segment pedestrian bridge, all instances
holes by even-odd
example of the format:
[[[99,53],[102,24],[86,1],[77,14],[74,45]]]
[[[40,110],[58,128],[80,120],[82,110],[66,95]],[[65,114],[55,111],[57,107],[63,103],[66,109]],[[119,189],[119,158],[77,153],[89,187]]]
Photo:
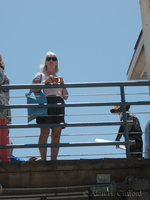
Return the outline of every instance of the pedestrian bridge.
[[[0,145],[1,149],[9,148],[13,148],[14,156],[26,159],[22,162],[12,162],[0,163],[0,180],[1,188],[0,199],[22,199],[22,194],[24,199],[72,199],[79,198],[94,199],[99,198],[98,195],[90,195],[94,187],[98,186],[100,191],[108,192],[108,186],[112,185],[112,181],[119,183],[124,183],[125,178],[129,176],[140,177],[150,181],[149,166],[149,117],[150,109],[149,90],[150,82],[146,81],[135,81],[131,82],[118,82],[96,83],[72,83],[60,85],[66,87],[69,92],[69,97],[65,104],[60,104],[54,106],[64,106],[66,111],[65,116],[65,124],[57,124],[57,126],[63,126],[67,127],[62,132],[60,144],[52,144],[50,143],[38,145],[39,128],[49,126],[48,124],[42,125],[37,125],[34,120],[27,124],[27,108],[36,107],[53,107],[54,105],[27,105],[25,94],[32,88],[61,87],[57,84],[49,85],[30,84],[24,85],[8,85],[0,86],[0,89],[10,89],[10,105],[5,106],[1,105],[0,108],[10,108],[12,112],[12,124],[0,126],[1,129],[8,128],[10,131],[10,138],[14,144],[6,145]],[[143,132],[143,158],[139,159],[134,158],[130,158],[129,146],[135,141],[128,141],[127,125],[132,123],[132,121],[127,121],[126,114],[121,122],[119,116],[111,114],[110,109],[115,105],[121,105],[124,113],[126,105],[131,105],[131,111],[139,118]],[[34,155],[39,158],[38,147],[48,148],[60,147],[58,158],[56,161],[50,161],[48,152],[47,161],[42,161],[32,162],[28,161],[30,157]],[[125,137],[119,142],[115,142],[115,138],[117,134],[120,125],[124,125]],[[125,149],[116,149],[116,145],[125,145]],[[144,186],[143,191],[148,191],[148,187]],[[116,200],[123,196],[117,195]],[[113,194],[117,194],[117,190],[115,190]],[[136,188],[130,188],[134,191]],[[53,123],[51,126],[55,126]]]

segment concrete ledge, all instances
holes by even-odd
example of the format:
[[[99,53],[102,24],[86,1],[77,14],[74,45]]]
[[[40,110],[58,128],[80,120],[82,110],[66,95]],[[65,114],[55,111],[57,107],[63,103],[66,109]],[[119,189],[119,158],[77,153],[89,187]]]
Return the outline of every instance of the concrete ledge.
[[[97,174],[110,174],[110,179],[116,182],[123,182],[126,177],[131,175],[134,177],[140,177],[146,179],[150,179],[150,159],[146,159],[142,158],[142,159],[133,158],[131,159],[94,159],[72,160],[68,160],[46,161],[38,161],[28,162],[30,161],[22,162],[0,162],[0,183],[4,189],[3,194],[19,194],[20,191],[8,191],[4,188],[13,188],[17,189],[26,188],[34,188],[57,187],[62,187],[90,185],[97,185]],[[21,190],[21,194],[33,193],[36,191],[31,191],[22,191]],[[44,189],[39,192],[46,192]]]

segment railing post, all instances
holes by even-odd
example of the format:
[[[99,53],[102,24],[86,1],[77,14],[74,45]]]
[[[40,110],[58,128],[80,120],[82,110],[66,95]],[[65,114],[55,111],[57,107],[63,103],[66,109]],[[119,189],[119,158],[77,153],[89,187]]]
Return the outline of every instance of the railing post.
[[[125,98],[124,87],[122,84],[120,87],[121,92],[121,96],[122,108],[123,116],[124,126],[123,124],[124,128],[124,133],[125,139],[126,153],[128,159],[130,156],[129,142],[128,135],[128,127],[127,122],[126,111]]]

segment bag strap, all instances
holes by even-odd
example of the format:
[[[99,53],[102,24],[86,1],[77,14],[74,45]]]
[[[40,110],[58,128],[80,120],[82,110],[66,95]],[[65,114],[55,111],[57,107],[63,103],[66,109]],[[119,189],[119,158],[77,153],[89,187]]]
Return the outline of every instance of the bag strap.
[[[39,83],[43,82],[42,81],[42,73],[40,73],[40,77],[39,81],[40,79]],[[41,93],[41,88],[38,92],[37,90],[37,93]],[[31,90],[30,91],[31,93]]]
[[[42,81],[42,73],[40,73],[40,79],[39,83],[43,82]],[[36,93],[41,93],[41,88],[40,90]]]
[[[40,84],[42,81],[42,73],[40,73]]]

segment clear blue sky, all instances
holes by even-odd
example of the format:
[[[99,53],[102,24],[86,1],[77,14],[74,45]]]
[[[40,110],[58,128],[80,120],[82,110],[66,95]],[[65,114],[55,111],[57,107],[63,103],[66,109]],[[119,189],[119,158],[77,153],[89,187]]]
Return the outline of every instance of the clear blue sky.
[[[67,83],[98,82],[127,81],[126,75],[134,50],[133,50],[139,34],[142,28],[141,21],[140,6],[138,0],[128,0],[124,1],[116,0],[92,0],[29,0],[25,1],[21,0],[1,0],[0,5],[1,9],[0,16],[1,31],[0,32],[0,51],[3,55],[3,59],[6,65],[6,71],[10,79],[11,84],[30,84],[36,73],[40,71],[39,65],[43,63],[46,52],[50,51],[54,52],[58,56],[60,69],[58,75],[62,76]],[[97,147],[92,150],[84,148],[70,148],[69,150],[65,148],[60,149],[60,155],[65,154],[95,153],[120,152],[113,147]],[[104,127],[88,127],[84,128],[66,128],[61,135],[70,134],[90,133],[117,132],[119,127],[112,127],[104,130]],[[113,120],[119,120],[119,116],[91,116],[93,117],[85,116],[79,117],[66,116],[66,122],[93,121],[100,121]],[[79,136],[61,137],[61,142],[77,142],[86,141],[84,142],[94,141],[96,137],[107,139],[114,140],[115,136],[102,135],[104,136],[89,136],[83,137]],[[66,114],[91,113],[109,113],[109,108],[94,108],[88,109],[86,108],[66,109]],[[73,96],[68,99],[66,103],[74,102],[89,101],[93,102],[102,101],[111,101],[115,100],[107,96],[101,97],[77,97]],[[10,129],[10,136],[39,135],[39,129],[22,129],[18,130]],[[26,156],[39,155],[38,149],[22,149],[24,150],[15,149],[13,153],[17,156]],[[16,138],[12,138],[14,144],[31,143],[38,143],[38,137],[32,138],[25,137],[20,139]],[[13,124],[27,124],[27,118],[25,117],[12,117]],[[89,90],[91,94],[111,93],[113,91],[110,87],[106,92],[105,89],[96,89]],[[10,98],[10,104],[25,104],[27,99],[23,98]],[[27,116],[27,110],[23,109],[20,111],[16,110],[12,110],[12,116]],[[88,93],[87,89],[83,90],[77,89],[68,89],[70,95]],[[14,90],[10,92],[10,96],[24,96],[27,90]],[[147,118],[142,121],[142,128],[144,130]],[[97,156],[101,158],[111,156]],[[83,158],[91,158],[87,156]]]

